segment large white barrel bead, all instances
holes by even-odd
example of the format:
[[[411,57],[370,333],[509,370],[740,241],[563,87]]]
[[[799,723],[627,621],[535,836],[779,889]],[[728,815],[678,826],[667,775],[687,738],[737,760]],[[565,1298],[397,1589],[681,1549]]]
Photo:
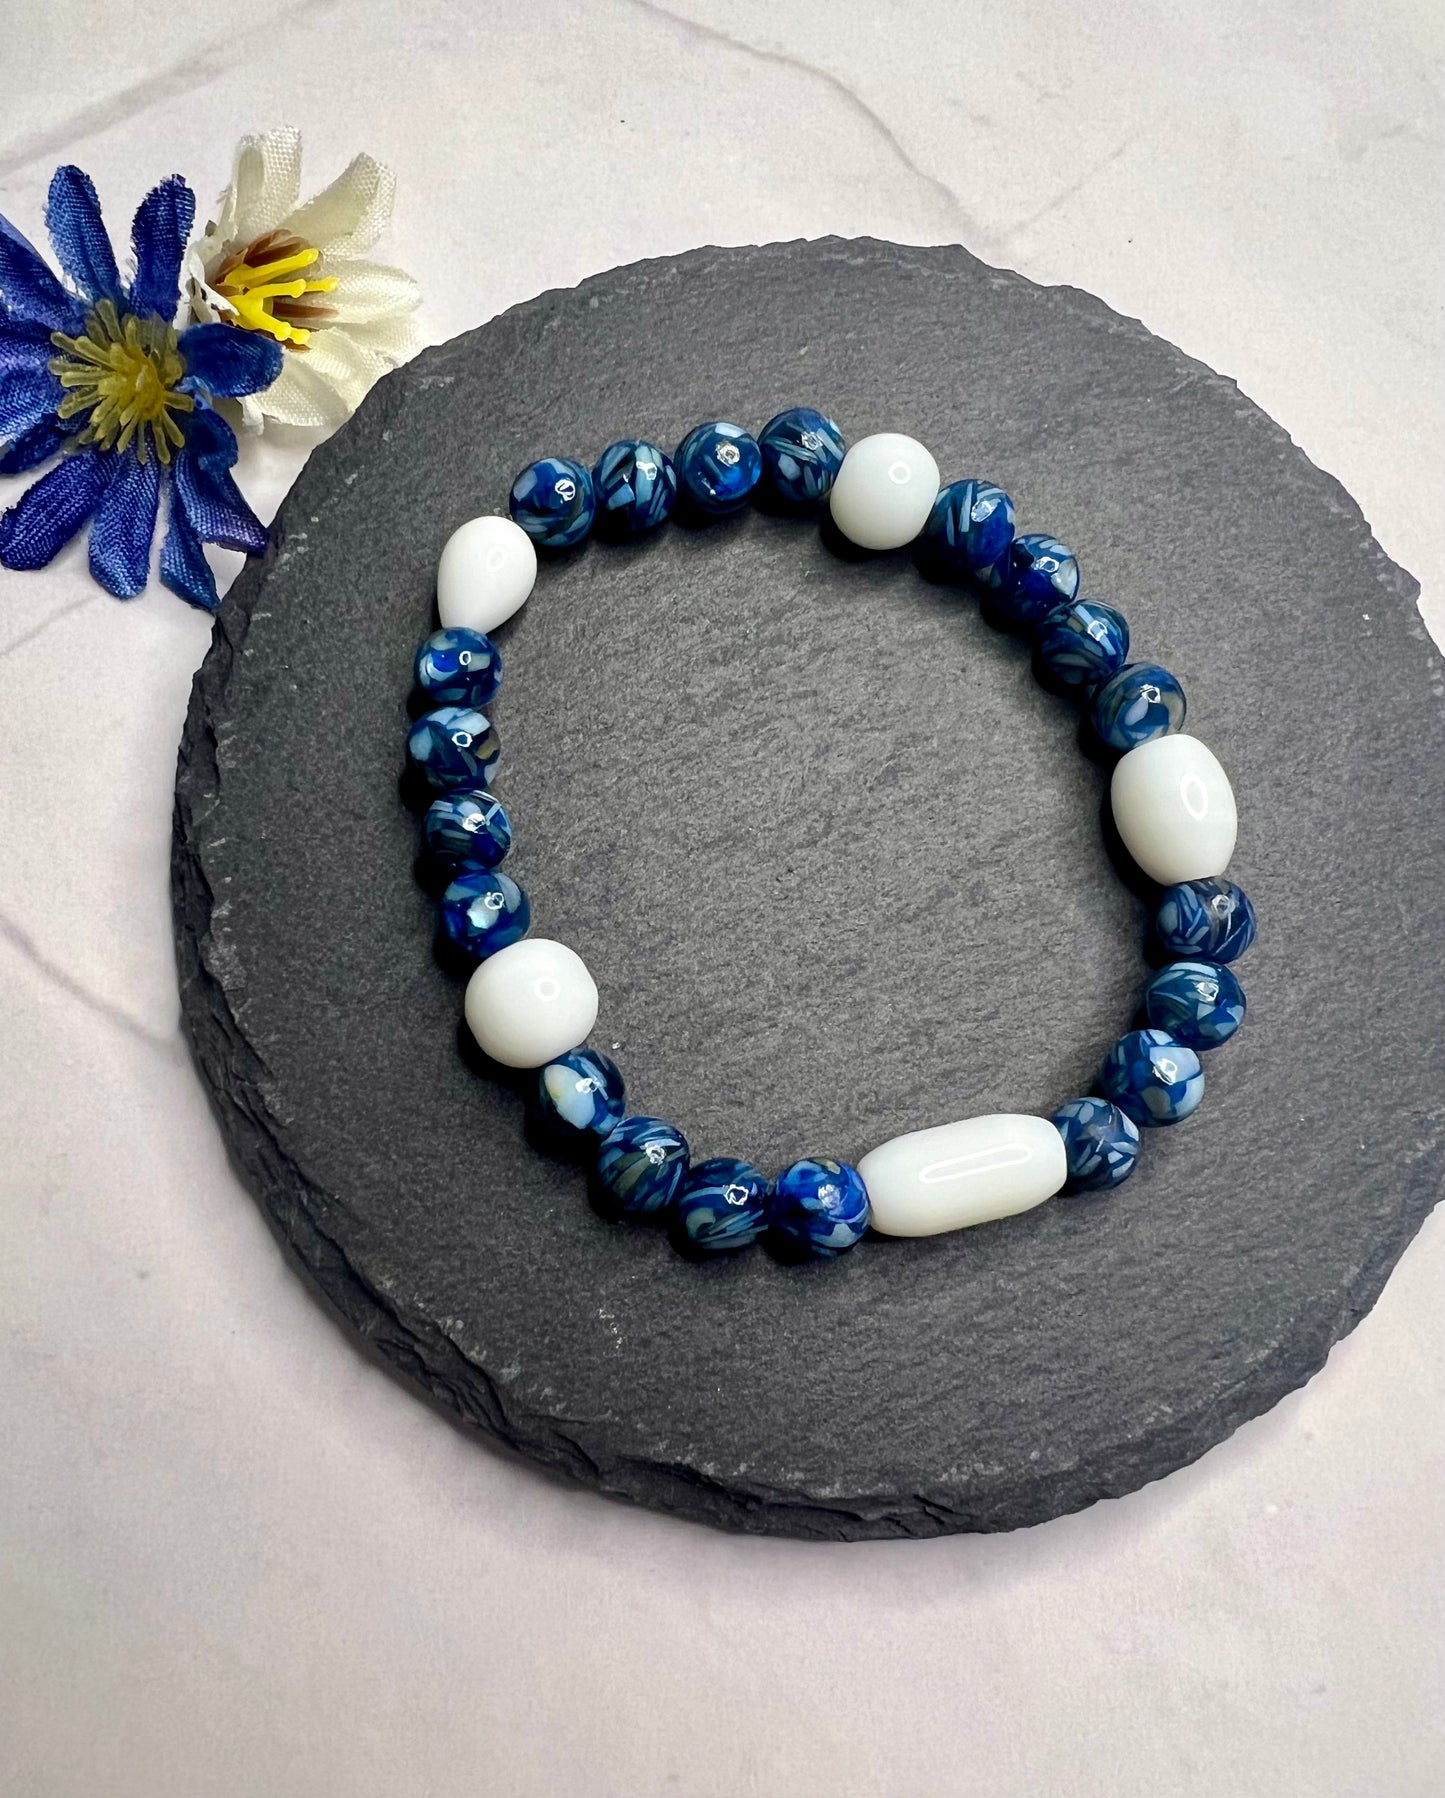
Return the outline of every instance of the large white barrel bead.
[[[440,622],[447,629],[466,628],[488,634],[513,615],[529,597],[535,583],[538,565],[535,547],[525,532],[510,519],[490,514],[467,521],[453,533],[442,550],[437,572],[437,603]]]
[[[868,550],[888,550],[904,546],[918,536],[927,521],[939,491],[940,477],[937,462],[919,441],[897,433],[882,433],[862,438],[847,451],[829,495],[830,511],[839,531],[853,543]]]
[[[465,1020],[480,1048],[495,1061],[513,1068],[541,1067],[582,1044],[591,1032],[598,1013],[599,993],[588,969],[576,952],[560,942],[543,938],[525,938],[491,954],[472,973],[464,996]]]
[[[868,1192],[873,1227],[882,1234],[903,1237],[928,1236],[968,1227],[1019,1213],[1042,1203],[1063,1188],[1069,1172],[1063,1138],[1051,1121],[1025,1114],[991,1114],[902,1135],[865,1154],[857,1165]]]
[[[1231,785],[1215,755],[1200,740],[1186,734],[1170,734],[1142,743],[1123,756],[1114,769],[1111,788],[1112,813],[1123,844],[1143,872],[1165,886],[1224,874],[1234,850],[1237,831],[1237,812]]]

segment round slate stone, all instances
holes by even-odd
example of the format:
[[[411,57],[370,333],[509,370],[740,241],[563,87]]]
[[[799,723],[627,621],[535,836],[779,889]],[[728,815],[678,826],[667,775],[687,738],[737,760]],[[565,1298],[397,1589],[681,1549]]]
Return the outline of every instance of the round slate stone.
[[[229,1144],[280,1233],[348,1323],[439,1402],[546,1465],[616,1495],[741,1529],[840,1539],[1028,1525],[1168,1474],[1307,1378],[1369,1307],[1445,1177],[1445,837],[1430,814],[1445,738],[1413,582],[1382,555],[1354,503],[1229,382],[1089,297],[985,267],[962,250],[834,241],[693,253],[625,268],[521,306],[384,379],[347,428],[314,452],[275,524],[273,551],[235,584],[196,682],[178,773],[174,889],[185,1020]],[[436,556],[463,519],[504,502],[513,472],[544,441],[586,455],[624,431],[668,444],[720,408],[753,430],[789,404],[824,409],[849,437],[905,427],[950,470],[984,464],[1016,499],[1020,530],[1059,536],[1134,627],[1135,654],[1175,670],[1241,801],[1235,876],[1258,908],[1260,939],[1240,966],[1250,1021],[1215,1057],[1199,1114],[1152,1139],[1128,1183],[951,1237],[866,1242],[834,1263],[791,1265],[759,1250],[690,1263],[653,1227],[609,1220],[588,1202],[585,1172],[528,1143],[522,1089],[479,1068],[460,1034],[461,976],[434,959],[432,902],[413,877],[418,831],[399,782],[412,654],[432,623]],[[1087,1084],[1139,1001],[1156,894],[1122,884],[1102,834],[1108,770],[1080,754],[1076,714],[1032,679],[1027,645],[898,555],[838,558],[815,522],[751,509],[721,524],[588,551],[543,571],[530,604],[503,628],[503,801],[527,826],[517,846],[539,931],[576,947],[604,994],[596,1041],[626,1069],[631,1104],[684,1129],[698,1158],[737,1154],[771,1172],[807,1154],[849,1161],[898,1132],[992,1110],[1050,1112]],[[338,927],[336,894],[364,893]]]

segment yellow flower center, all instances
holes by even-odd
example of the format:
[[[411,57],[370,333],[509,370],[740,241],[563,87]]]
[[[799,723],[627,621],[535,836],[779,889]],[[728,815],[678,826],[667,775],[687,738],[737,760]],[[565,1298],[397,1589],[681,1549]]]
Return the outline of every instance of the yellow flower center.
[[[192,411],[193,397],[177,389],[186,372],[174,329],[158,316],[143,318],[131,313],[120,314],[112,300],[104,299],[88,315],[85,334],[76,338],[53,332],[51,340],[63,354],[50,360],[49,369],[68,391],[57,412],[63,420],[88,411],[90,415],[77,441],[122,453],[134,441],[138,458],[144,465],[152,449],[164,466],[185,438],[172,413]]]
[[[272,230],[237,253],[228,253],[210,284],[231,310],[233,323],[245,329],[264,332],[287,348],[305,350],[313,327],[334,315],[333,310],[311,297],[332,292],[338,284],[337,277],[306,278],[303,272],[316,266],[321,252],[288,233]]]

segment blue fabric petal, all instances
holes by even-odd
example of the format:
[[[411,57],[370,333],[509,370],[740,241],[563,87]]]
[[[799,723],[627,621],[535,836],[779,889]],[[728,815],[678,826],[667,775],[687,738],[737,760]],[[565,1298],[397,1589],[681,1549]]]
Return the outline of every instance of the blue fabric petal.
[[[114,596],[123,600],[138,595],[147,585],[152,540],[155,532],[160,489],[160,466],[152,454],[143,465],[132,448],[114,459],[118,465],[94,515],[89,538],[89,565],[93,577]]]
[[[171,491],[170,525],[162,546],[160,561],[160,576],[164,585],[191,604],[207,611],[214,611],[220,605],[213,572],[206,560],[200,539],[190,525],[173,484]]]
[[[17,370],[32,370],[45,367],[55,354],[49,328],[31,321],[9,318],[0,307],[0,377]]]
[[[26,472],[58,453],[70,432],[57,420],[50,416],[34,426],[28,431],[18,435],[7,449],[0,453],[0,475],[14,475]]]
[[[247,505],[228,472],[237,458],[236,438],[228,425],[212,408],[201,406],[193,413],[186,434],[186,445],[175,457],[173,483],[175,503],[184,514],[188,525],[202,541],[249,554],[259,554],[267,543],[267,531]]]
[[[98,197],[90,177],[77,167],[68,165],[56,169],[50,186],[46,210],[46,226],[63,271],[91,303],[107,297],[118,302],[121,297],[121,284],[115,258],[102,218]]]
[[[173,321],[177,309],[180,271],[185,245],[194,221],[195,203],[193,192],[179,175],[171,175],[148,193],[135,214],[132,230],[132,243],[137,271],[130,290],[131,309],[140,316],[159,314],[167,324]]]
[[[266,335],[222,323],[206,323],[193,326],[179,338],[179,347],[187,369],[186,387],[198,384],[216,396],[239,397],[255,393],[270,385],[280,374],[284,355],[280,345]]]
[[[0,374],[0,442],[9,442],[24,434],[48,416],[53,416],[64,399],[65,391],[57,378],[43,366]]]
[[[115,458],[90,449],[67,457],[23,494],[17,503],[0,516],[0,564],[13,569],[30,570],[46,566],[75,535],[97,508],[107,485]]]
[[[84,328],[85,308],[82,302],[69,293],[21,233],[0,216],[0,296],[10,317],[34,321],[49,330],[58,330],[74,336]]]
[[[2,215],[0,215],[0,236],[6,237],[37,260],[43,261],[35,247],[14,224]]]

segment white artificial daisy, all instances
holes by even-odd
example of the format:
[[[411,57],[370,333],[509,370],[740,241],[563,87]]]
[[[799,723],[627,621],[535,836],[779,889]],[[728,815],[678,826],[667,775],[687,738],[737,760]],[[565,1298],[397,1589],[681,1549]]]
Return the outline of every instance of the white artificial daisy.
[[[335,427],[346,420],[379,376],[408,358],[420,345],[413,313],[421,296],[414,280],[401,270],[367,259],[366,254],[391,222],[395,185],[393,173],[368,155],[358,155],[332,184],[304,204],[298,204],[302,148],[299,130],[283,127],[241,140],[230,185],[218,200],[216,216],[186,254],[187,298],[193,318],[266,333],[286,350],[280,376],[266,389],[239,402],[242,424],[258,431],[266,418],[303,427]]]

